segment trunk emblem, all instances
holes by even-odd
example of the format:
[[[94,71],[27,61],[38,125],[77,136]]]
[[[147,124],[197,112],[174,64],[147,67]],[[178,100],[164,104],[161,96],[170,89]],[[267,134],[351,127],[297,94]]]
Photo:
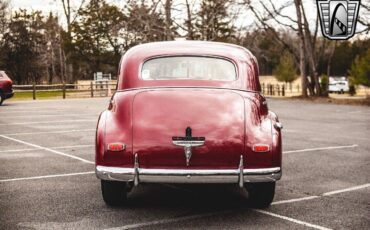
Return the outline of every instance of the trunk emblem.
[[[176,136],[172,137],[172,141],[174,145],[184,147],[185,156],[186,158],[186,164],[188,167],[190,163],[190,159],[192,155],[192,148],[204,145],[205,139],[205,137],[193,137],[192,134],[192,129],[189,127],[187,127],[185,131],[185,137],[180,137]]]

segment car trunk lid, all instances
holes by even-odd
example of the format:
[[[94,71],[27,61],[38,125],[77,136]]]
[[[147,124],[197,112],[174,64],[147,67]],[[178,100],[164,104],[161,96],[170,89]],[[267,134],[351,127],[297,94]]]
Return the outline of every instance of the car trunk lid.
[[[244,99],[238,94],[228,90],[214,89],[177,89],[158,89],[141,92],[136,95],[133,104],[133,152],[138,155],[140,167],[147,168],[198,168],[207,169],[238,168],[240,157],[244,151],[245,128]],[[192,146],[186,148],[187,141],[193,141]],[[192,154],[190,158],[186,156],[190,150]]]

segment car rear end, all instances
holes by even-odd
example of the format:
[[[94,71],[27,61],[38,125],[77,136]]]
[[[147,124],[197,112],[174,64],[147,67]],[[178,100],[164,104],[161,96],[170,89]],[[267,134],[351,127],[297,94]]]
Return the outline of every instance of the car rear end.
[[[261,200],[257,203],[265,206],[271,203],[275,188],[275,181],[281,178],[281,138],[280,127],[276,115],[268,112],[265,99],[258,93],[258,87],[250,88],[245,86],[259,85],[255,81],[257,65],[253,62],[239,62],[222,56],[181,54],[175,55],[155,56],[151,58],[142,58],[139,62],[127,61],[122,68],[127,75],[124,81],[118,83],[118,90],[113,97],[108,110],[102,113],[98,125],[96,139],[96,175],[102,182],[103,199],[110,205],[123,200],[123,196],[117,195],[116,191],[127,192],[130,186],[142,183],[233,183],[245,188],[253,183],[255,198]],[[132,54],[132,59],[137,61],[139,55]],[[120,86],[131,86],[137,87],[129,87],[120,90]]]

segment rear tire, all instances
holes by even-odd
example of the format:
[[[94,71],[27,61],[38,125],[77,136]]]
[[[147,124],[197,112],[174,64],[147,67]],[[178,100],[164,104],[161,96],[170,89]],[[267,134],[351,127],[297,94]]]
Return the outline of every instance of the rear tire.
[[[119,206],[125,204],[127,200],[127,183],[125,182],[115,181],[111,181],[101,180],[101,187],[103,199],[107,205],[114,206]]]
[[[0,106],[1,106],[5,98],[2,92],[0,90]]]
[[[248,192],[249,196],[249,202],[253,208],[265,208],[269,206],[272,202],[274,197],[275,191],[275,182],[262,182],[260,183],[246,183],[245,186]]]

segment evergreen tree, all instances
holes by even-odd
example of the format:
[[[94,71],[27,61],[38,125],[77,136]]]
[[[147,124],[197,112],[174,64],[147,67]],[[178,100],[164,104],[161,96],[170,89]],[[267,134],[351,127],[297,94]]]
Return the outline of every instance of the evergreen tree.
[[[78,73],[81,76],[91,77],[93,72],[101,71],[105,71],[105,65],[115,64],[119,61],[121,50],[120,37],[120,31],[122,26],[122,22],[127,19],[117,6],[107,4],[105,0],[91,0],[88,5],[80,9],[78,19],[71,25],[74,53],[71,58],[82,72]]]
[[[288,83],[292,82],[297,78],[295,65],[294,64],[294,60],[292,56],[287,52],[284,52],[282,56],[280,57],[280,61],[278,65],[275,69],[274,74],[278,81],[280,81]]]
[[[232,21],[228,11],[231,2],[223,0],[203,0],[200,5],[200,11],[199,11],[195,26],[196,30],[196,38],[203,40],[214,41],[219,41],[226,42],[234,37],[234,28],[231,22]]]
[[[133,0],[128,6],[127,13],[128,17],[125,23],[126,31],[126,49],[138,44],[149,42],[151,42],[167,40],[166,23],[163,15],[155,11],[155,10],[143,3],[139,4]],[[168,29],[174,30],[173,26]],[[176,33],[173,31],[174,35]]]
[[[350,72],[353,82],[357,85],[359,84],[370,87],[370,49],[368,49],[365,54],[361,57],[357,57],[352,64]]]
[[[24,9],[14,13],[14,16],[9,24],[9,27],[3,38],[4,40],[4,45],[2,50],[3,60],[7,70],[13,77],[17,84],[24,84],[33,82],[38,83],[41,81],[47,67],[45,59],[46,55],[46,43],[44,35],[44,30],[43,17],[40,11],[37,11],[29,13]]]

